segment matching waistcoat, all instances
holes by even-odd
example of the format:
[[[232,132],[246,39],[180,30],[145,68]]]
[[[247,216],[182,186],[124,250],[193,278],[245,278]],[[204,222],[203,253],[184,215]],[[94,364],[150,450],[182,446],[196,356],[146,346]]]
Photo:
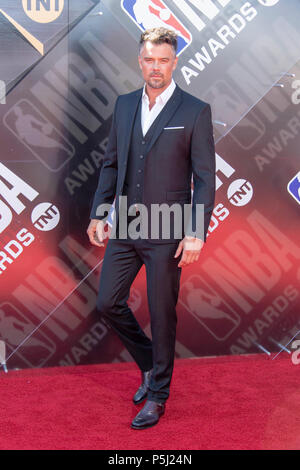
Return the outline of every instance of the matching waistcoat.
[[[144,174],[147,149],[148,145],[151,140],[160,117],[164,110],[158,115],[145,135],[143,136],[141,121],[141,117],[142,99],[141,99],[137,110],[132,131],[130,148],[128,158],[127,168],[124,186],[123,195],[127,195],[127,204],[128,208],[133,204],[138,203],[142,203]]]

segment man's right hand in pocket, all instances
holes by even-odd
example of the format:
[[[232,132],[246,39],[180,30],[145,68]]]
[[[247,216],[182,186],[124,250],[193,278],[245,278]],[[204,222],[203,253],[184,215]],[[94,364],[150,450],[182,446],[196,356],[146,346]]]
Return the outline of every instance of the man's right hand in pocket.
[[[101,220],[96,219],[92,219],[88,227],[87,232],[91,244],[100,247],[104,247],[104,241],[106,237],[107,239],[107,234],[105,230],[105,226],[106,224]]]

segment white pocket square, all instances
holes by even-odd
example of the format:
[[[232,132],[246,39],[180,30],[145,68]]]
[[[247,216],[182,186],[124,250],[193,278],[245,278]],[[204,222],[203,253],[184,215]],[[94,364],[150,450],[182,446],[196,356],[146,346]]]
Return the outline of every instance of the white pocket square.
[[[184,129],[184,126],[181,126],[177,127],[165,127],[164,130],[173,130]]]

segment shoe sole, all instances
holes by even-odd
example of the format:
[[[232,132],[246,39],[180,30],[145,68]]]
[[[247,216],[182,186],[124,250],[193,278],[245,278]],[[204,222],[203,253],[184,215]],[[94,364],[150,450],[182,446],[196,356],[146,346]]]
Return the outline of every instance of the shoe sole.
[[[137,430],[142,430],[155,426],[158,422],[158,421],[150,425],[142,426],[136,426],[138,427],[131,425],[131,427],[132,429]]]
[[[159,423],[160,418],[164,415],[164,411],[159,417],[159,419],[154,423],[148,425],[140,426],[135,426],[131,424],[131,428],[137,430],[141,430],[149,428],[154,426]]]

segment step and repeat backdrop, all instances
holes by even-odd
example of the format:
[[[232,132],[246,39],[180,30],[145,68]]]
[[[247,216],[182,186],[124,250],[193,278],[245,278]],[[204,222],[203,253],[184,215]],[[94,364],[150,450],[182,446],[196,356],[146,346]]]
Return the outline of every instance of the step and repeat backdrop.
[[[143,86],[137,60],[139,34],[146,28],[163,25],[176,30],[179,37],[179,60],[174,79],[184,90],[210,103],[212,107],[216,148],[216,201],[207,242],[197,263],[183,269],[178,308],[177,357],[279,352],[300,330],[300,217],[300,4],[298,0],[55,0],[0,0],[0,286],[0,362],[4,362],[4,348],[8,368],[44,367],[132,360],[112,331],[96,311],[96,299],[105,248],[96,248],[89,244],[86,232],[92,200],[104,156],[116,96]],[[147,300],[145,271],[142,267],[131,289],[129,304],[146,332],[151,335]]]

